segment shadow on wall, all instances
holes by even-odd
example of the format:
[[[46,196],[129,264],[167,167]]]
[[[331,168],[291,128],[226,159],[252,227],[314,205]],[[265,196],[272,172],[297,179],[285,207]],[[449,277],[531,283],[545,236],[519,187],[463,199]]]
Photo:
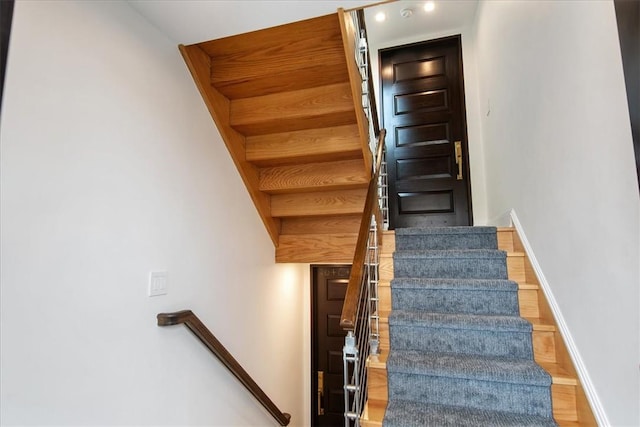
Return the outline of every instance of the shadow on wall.
[[[615,11],[621,50],[631,125],[639,189],[640,191],[640,79],[637,78],[640,76],[640,2],[636,1],[614,0]]]
[[[6,0],[0,2],[0,112],[1,114],[2,98],[4,83],[7,58],[13,13],[14,4],[14,0]]]

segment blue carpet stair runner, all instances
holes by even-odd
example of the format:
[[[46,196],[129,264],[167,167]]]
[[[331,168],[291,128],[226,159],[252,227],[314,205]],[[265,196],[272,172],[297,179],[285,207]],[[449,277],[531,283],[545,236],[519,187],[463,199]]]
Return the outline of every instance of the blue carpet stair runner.
[[[383,427],[438,426],[556,426],[552,413],[550,388],[552,379],[533,359],[531,324],[519,316],[517,284],[507,279],[506,253],[497,249],[497,233],[495,227],[436,227],[417,229],[397,229],[394,259],[394,278],[391,283],[392,295],[392,311],[389,317],[390,351],[387,361],[389,401],[383,423]]]

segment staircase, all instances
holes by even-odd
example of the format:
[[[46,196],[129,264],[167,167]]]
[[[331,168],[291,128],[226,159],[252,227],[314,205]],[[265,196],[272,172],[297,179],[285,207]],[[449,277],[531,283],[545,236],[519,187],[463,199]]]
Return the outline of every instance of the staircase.
[[[334,263],[351,263],[371,172],[371,155],[368,145],[368,125],[361,105],[362,87],[354,56],[354,43],[349,14],[340,11],[334,14],[235,36],[180,47],[183,56],[251,197],[275,246],[277,262]]]
[[[510,228],[497,229],[473,228],[471,236],[460,239],[457,229],[419,231],[408,229],[385,233],[383,239],[379,290],[381,323],[381,355],[369,359],[368,402],[361,421],[363,426],[462,425],[555,425],[551,415],[560,426],[597,425],[594,419],[552,316],[515,231]],[[455,269],[441,256],[445,247],[457,258]],[[496,381],[506,383],[509,392],[501,395],[494,386]],[[480,270],[477,257],[480,252],[489,264]],[[496,244],[505,253],[495,251]]]

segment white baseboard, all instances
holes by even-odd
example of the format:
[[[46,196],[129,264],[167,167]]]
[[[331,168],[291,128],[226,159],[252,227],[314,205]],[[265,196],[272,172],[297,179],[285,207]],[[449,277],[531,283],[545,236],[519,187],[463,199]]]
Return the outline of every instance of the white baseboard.
[[[607,427],[611,425],[609,421],[582,359],[551,289],[542,271],[515,211],[512,209],[509,214],[511,224],[516,230],[533,269],[540,283],[541,288],[545,296],[549,306],[555,318],[556,322],[577,372],[578,376],[599,426]]]

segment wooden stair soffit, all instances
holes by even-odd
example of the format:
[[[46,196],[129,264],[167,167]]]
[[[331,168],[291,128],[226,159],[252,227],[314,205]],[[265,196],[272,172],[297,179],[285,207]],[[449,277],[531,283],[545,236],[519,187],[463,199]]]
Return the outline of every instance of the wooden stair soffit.
[[[276,248],[276,262],[351,263],[367,188],[371,175],[371,161],[365,120],[361,105],[361,83],[354,73],[353,48],[344,39],[349,21],[343,12],[257,31],[180,47],[181,52],[210,113]]]

